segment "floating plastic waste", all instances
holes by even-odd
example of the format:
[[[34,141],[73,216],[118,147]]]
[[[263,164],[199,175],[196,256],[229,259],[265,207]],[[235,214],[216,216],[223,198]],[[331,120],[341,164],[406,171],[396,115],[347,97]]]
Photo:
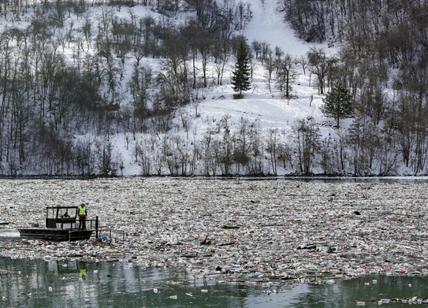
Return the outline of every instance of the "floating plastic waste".
[[[32,240],[0,240],[0,255],[15,258],[58,260],[73,259],[92,262],[107,261],[120,261],[145,267],[174,268],[187,272],[191,277],[200,278],[216,277],[220,280],[229,283],[277,282],[318,283],[368,276],[372,274],[395,276],[428,276],[428,221],[427,217],[428,183],[413,185],[395,183],[362,183],[274,181],[258,180],[250,181],[152,178],[142,181],[136,178],[122,179],[97,179],[89,181],[39,180],[2,180],[0,187],[1,220],[9,222],[8,228],[30,227],[34,222],[43,225],[44,212],[40,210],[47,206],[78,205],[82,199],[89,204],[88,209],[89,216],[95,215],[113,231],[107,242],[86,241],[73,243],[67,242],[58,243]],[[370,280],[369,284],[376,284],[377,280]]]

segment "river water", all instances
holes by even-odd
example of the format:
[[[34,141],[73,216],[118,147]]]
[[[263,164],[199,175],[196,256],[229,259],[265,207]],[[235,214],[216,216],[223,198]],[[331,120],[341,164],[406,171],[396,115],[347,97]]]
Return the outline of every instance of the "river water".
[[[368,179],[294,179],[287,181],[276,179],[251,179],[247,181],[239,179],[214,179],[132,178],[128,179],[98,179],[90,181],[38,180],[0,180],[0,220],[7,223],[0,231],[10,233],[19,227],[44,218],[44,206],[75,205],[82,201],[89,202],[91,212],[99,215],[102,222],[129,235],[124,244],[120,241],[113,247],[65,243],[51,244],[37,243],[31,247],[21,241],[0,240],[0,255],[23,259],[0,258],[0,307],[282,307],[353,307],[357,306],[377,307],[380,302],[388,307],[407,307],[401,300],[408,298],[428,300],[427,251],[427,220],[428,180],[412,178]],[[338,273],[337,268],[342,270],[341,278],[360,276],[360,269],[367,269],[366,273],[380,272],[385,274],[350,280],[341,280],[337,276],[330,284],[327,276],[322,285],[308,284],[294,284],[290,286],[274,286],[266,282],[257,285],[251,278],[255,274],[281,273],[280,268],[270,269],[271,264],[284,266],[286,272],[297,279],[309,276],[315,268],[328,273]],[[306,240],[313,242],[333,242],[338,248],[338,253],[314,252],[295,249]],[[120,259],[126,262],[37,261],[29,261],[24,258],[68,258],[73,255],[85,254],[91,249],[91,261]],[[236,276],[225,275],[219,279],[230,279],[228,284],[218,280],[208,281],[201,278],[216,272],[217,265],[236,272]],[[148,270],[143,266],[149,262],[161,268],[176,264],[187,269],[178,273],[172,271]],[[243,275],[246,271],[251,274],[238,285],[229,282]],[[209,247],[199,244],[207,233],[213,242]],[[229,223],[237,225],[239,229],[226,230],[222,226]],[[406,278],[398,276],[405,273],[423,276]],[[386,274],[399,275],[392,278]]]
[[[202,281],[190,281],[184,274],[155,270],[146,270],[123,263],[111,263],[87,264],[74,261],[29,261],[0,258],[0,307],[175,307],[179,306],[186,307],[353,307],[364,302],[366,307],[377,307],[380,300],[387,302],[396,298],[426,298],[428,294],[428,279],[373,276],[347,281],[338,281],[334,284],[310,285],[305,284],[296,286],[271,288],[264,286],[227,285],[220,282],[213,284]],[[406,307],[405,303],[391,303],[387,307]]]

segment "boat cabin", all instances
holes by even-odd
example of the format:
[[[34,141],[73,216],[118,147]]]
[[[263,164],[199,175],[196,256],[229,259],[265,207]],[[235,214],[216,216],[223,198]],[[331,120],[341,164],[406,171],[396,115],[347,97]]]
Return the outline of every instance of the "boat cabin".
[[[78,206],[72,206],[68,207],[46,207],[46,228],[61,229],[78,229]]]

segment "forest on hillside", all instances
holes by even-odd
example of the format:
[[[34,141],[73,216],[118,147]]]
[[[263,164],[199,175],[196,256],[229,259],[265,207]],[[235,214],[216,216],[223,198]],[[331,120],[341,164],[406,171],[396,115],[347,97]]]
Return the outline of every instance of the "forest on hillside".
[[[382,155],[387,170],[393,167],[398,162],[412,169],[415,175],[425,170],[427,161],[428,105],[428,1],[399,1],[359,1],[355,0],[345,1],[306,1],[284,0],[282,9],[287,19],[302,39],[309,41],[321,41],[328,40],[342,43],[342,48],[337,58],[336,68],[341,80],[351,92],[355,102],[353,115],[354,120],[349,132],[349,139],[354,149],[354,173],[359,175],[359,170],[370,167],[377,155]]]
[[[253,16],[250,2],[202,0],[140,0],[85,1],[81,0],[31,1],[11,0],[0,3],[0,175],[121,175],[123,156],[114,141],[118,135],[123,136],[123,145],[139,167],[138,175],[271,175],[284,174],[373,175],[428,174],[428,1],[323,0],[280,0],[279,9],[299,37],[308,42],[326,42],[340,47],[334,56],[316,47],[303,57],[293,58],[282,50],[263,42],[246,42],[252,67],[263,67],[270,92],[273,87],[286,99],[293,99],[292,84],[298,74],[310,75],[320,94],[330,96],[333,108],[326,116],[336,118],[328,135],[319,133],[323,124],[310,117],[300,119],[291,136],[279,130],[262,130],[259,125],[242,119],[235,130],[227,117],[211,125],[205,132],[191,126],[192,118],[198,116],[197,105],[206,98],[199,91],[230,83],[230,63],[234,64],[239,44],[246,39],[241,35]],[[341,89],[346,98],[347,110],[337,105],[333,89]],[[194,116],[183,113],[183,107],[195,106]],[[142,10],[151,11],[149,15],[139,15]]]

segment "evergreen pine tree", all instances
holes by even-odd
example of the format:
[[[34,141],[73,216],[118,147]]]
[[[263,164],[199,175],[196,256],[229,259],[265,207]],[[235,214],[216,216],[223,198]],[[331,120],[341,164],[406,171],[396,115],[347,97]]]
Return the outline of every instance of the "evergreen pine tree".
[[[339,129],[340,125],[340,120],[351,115],[352,113],[352,97],[347,89],[343,85],[339,84],[334,86],[330,93],[328,93],[324,101],[323,113],[334,118],[336,121],[336,125]]]
[[[251,71],[250,64],[249,53],[244,41],[241,41],[237,51],[237,61],[235,65],[235,70],[233,71],[232,82],[234,92],[239,92],[239,98],[242,98],[242,91],[246,91],[251,89],[250,78]]]

